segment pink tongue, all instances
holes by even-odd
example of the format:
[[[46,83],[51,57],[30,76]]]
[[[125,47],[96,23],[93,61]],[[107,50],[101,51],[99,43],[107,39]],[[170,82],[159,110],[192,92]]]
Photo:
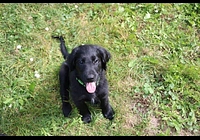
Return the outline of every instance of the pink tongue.
[[[96,89],[96,85],[95,82],[88,82],[90,83],[86,83],[86,90],[90,93],[94,93]]]

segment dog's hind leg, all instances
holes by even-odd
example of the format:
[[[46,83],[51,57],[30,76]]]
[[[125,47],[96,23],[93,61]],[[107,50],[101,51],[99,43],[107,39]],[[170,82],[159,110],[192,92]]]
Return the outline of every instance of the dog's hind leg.
[[[66,62],[64,62],[61,66],[59,74],[60,86],[60,94],[62,102],[62,108],[64,116],[67,117],[70,113],[72,109],[72,107],[70,103],[69,102],[69,77],[68,78],[69,74],[69,68]]]

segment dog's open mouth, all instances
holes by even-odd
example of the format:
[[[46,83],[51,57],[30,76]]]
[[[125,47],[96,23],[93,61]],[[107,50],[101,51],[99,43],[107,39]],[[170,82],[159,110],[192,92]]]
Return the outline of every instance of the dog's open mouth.
[[[96,89],[96,82],[89,82],[87,83],[86,84],[86,90],[90,93],[94,93]]]

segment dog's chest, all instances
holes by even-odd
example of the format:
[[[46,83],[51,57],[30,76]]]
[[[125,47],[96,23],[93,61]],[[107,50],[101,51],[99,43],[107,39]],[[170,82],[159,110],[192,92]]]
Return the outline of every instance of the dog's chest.
[[[95,95],[92,95],[88,96],[88,101],[92,104],[98,104],[100,101],[98,97],[94,94]]]

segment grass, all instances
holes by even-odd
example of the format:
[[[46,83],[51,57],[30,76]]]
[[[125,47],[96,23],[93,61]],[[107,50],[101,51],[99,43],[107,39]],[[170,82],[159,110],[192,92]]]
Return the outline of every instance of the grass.
[[[78,136],[82,135],[91,136],[117,136],[134,135],[143,136],[154,135],[158,136],[181,135],[191,135],[196,136],[200,134],[200,35],[200,4],[183,4],[177,3],[161,4],[138,4],[134,3],[128,4],[119,3],[96,4],[82,3],[72,4],[68,3],[52,4],[35,4],[23,3],[17,4],[13,3],[9,4],[0,3],[0,72],[1,76],[0,87],[0,133],[12,136],[68,136],[73,135]],[[82,122],[77,110],[73,104],[73,111],[69,118],[64,118],[61,109],[61,102],[59,94],[58,72],[63,58],[60,51],[59,42],[51,38],[52,35],[63,35],[69,51],[77,45],[82,44],[91,43],[101,45],[110,51],[112,58],[108,64],[107,76],[109,83],[110,97],[110,101],[116,113],[115,119],[111,122],[102,116],[101,111],[98,107],[90,106],[93,116],[93,120],[89,125]],[[16,48],[19,44],[22,48]],[[37,72],[40,77],[36,77]]]

